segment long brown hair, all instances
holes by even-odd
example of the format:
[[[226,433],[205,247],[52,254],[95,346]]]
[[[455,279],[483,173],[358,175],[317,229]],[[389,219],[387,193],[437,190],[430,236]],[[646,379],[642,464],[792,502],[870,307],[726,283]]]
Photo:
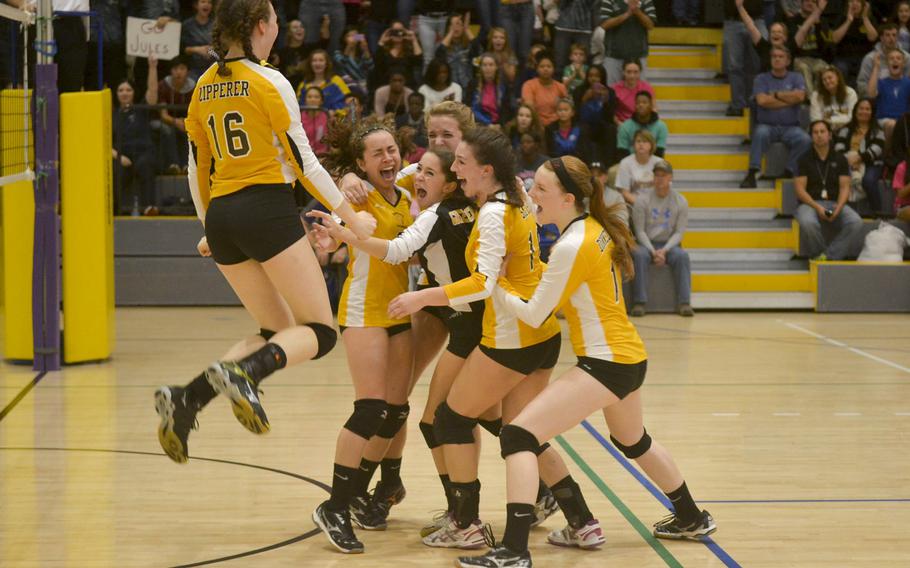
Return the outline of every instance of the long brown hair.
[[[339,178],[348,173],[353,172],[361,177],[365,175],[357,165],[357,159],[363,159],[366,137],[377,131],[387,131],[398,143],[393,117],[384,118],[372,115],[362,119],[352,116],[337,115],[331,124],[325,139],[330,148],[329,152],[323,161],[324,168],[335,178]]]
[[[824,105],[830,105],[835,102],[842,104],[846,101],[847,96],[846,87],[843,75],[839,68],[832,65],[825,68],[819,73],[817,79],[818,91]],[[834,73],[837,78],[838,84],[833,97],[831,93],[824,87],[823,78],[826,73]]]
[[[323,74],[325,82],[328,83],[334,75],[332,59],[327,51],[323,49],[316,49],[310,53],[308,57],[305,59],[303,67],[303,81],[306,83],[312,83],[315,79],[315,75],[312,69],[311,61],[313,56],[317,54],[322,54],[326,61],[326,66]]]
[[[562,156],[561,160],[572,181],[588,201],[590,214],[607,232],[614,244],[612,255],[612,260],[619,268],[624,280],[631,280],[634,275],[634,268],[631,251],[634,245],[634,239],[629,228],[619,215],[620,211],[625,208],[625,204],[617,204],[607,207],[604,200],[604,189],[602,185],[592,174],[587,165],[581,160],[573,156]],[[576,206],[580,212],[584,210],[585,206],[583,202],[576,200]],[[549,161],[543,164],[544,168],[555,173]],[[563,191],[568,191],[560,182]]]
[[[455,159],[454,153],[444,147],[436,147],[427,150],[425,154],[432,154],[436,156],[439,161],[442,175],[447,183],[455,182],[456,188],[446,196],[444,200],[455,200],[461,204],[470,205],[473,209],[477,209],[478,205],[464,194],[461,184],[456,175],[451,169]]]
[[[230,43],[240,43],[243,47],[244,53],[247,58],[258,63],[259,59],[254,54],[251,41],[253,31],[260,21],[269,21],[270,13],[270,0],[220,0],[215,10],[215,17],[212,33],[212,46],[217,58],[218,66],[218,75],[225,77],[232,75],[224,60]]]
[[[470,147],[475,159],[479,165],[488,165],[492,167],[495,180],[506,194],[505,202],[516,207],[521,207],[525,204],[522,193],[516,186],[516,163],[509,138],[497,130],[486,128],[477,128],[463,136],[463,142]]]

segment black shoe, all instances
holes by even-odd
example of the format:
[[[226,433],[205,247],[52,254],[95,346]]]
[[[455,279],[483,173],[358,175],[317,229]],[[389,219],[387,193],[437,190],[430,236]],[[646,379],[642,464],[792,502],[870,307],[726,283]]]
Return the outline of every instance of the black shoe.
[[[159,441],[163,450],[173,460],[178,463],[186,463],[188,459],[188,439],[189,431],[198,427],[196,419],[196,409],[189,406],[186,401],[185,389],[177,386],[162,386],[155,393],[156,411],[162,420],[158,430]]]
[[[504,547],[495,547],[482,556],[465,556],[457,558],[457,565],[464,568],[476,567],[499,568],[532,568],[532,563],[529,551],[522,553],[516,553]]]
[[[267,433],[270,429],[269,421],[260,403],[254,382],[240,366],[233,362],[217,361],[208,367],[205,372],[206,378],[217,394],[225,394],[230,400],[235,417],[246,428],[252,432],[258,434]]]
[[[753,189],[757,187],[757,183],[754,170],[749,172],[740,184],[740,188],[747,189]]]
[[[355,496],[350,503],[350,515],[352,520],[360,527],[365,530],[376,531],[386,530],[387,526],[386,518],[388,514],[388,510],[383,510],[377,507],[368,495]]]
[[[332,545],[342,552],[350,554],[364,552],[364,546],[356,537],[352,528],[348,511],[332,511],[327,509],[327,501],[319,505],[312,514],[312,518],[316,525],[325,533]]]
[[[698,541],[711,534],[716,531],[716,525],[711,515],[707,511],[702,510],[700,519],[694,523],[685,527],[681,526],[674,513],[655,524],[653,533],[655,537],[659,538],[681,540],[681,539]]]
[[[725,116],[730,117],[744,117],[744,109],[736,109],[729,105],[725,112]]]
[[[535,504],[534,512],[535,518],[531,525],[532,528],[540,525],[548,518],[560,510],[558,503],[549,487],[545,487],[545,490]]]
[[[400,503],[403,501],[407,493],[406,489],[400,481],[395,485],[391,485],[385,484],[380,480],[375,487],[372,494],[371,501],[374,509],[385,519],[388,517],[391,507]]]
[[[790,179],[794,177],[794,175],[789,169],[785,169],[781,177],[781,179]]]

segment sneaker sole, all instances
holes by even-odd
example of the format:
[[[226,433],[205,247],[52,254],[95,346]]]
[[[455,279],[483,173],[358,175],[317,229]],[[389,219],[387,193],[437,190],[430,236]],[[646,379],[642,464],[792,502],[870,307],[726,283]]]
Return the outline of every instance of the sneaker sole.
[[[423,544],[430,547],[435,548],[457,549],[466,550],[477,550],[485,547],[487,542],[483,541],[474,544],[454,543],[428,542],[424,539],[422,539]]]
[[[594,550],[605,544],[605,539],[597,544],[583,545],[575,543],[569,543],[559,542],[552,540],[548,538],[547,543],[552,545],[557,546],[564,548],[577,548],[583,550]]]
[[[248,430],[256,434],[265,434],[271,430],[267,418],[263,419],[224,372],[219,365],[212,365],[205,372],[206,379],[215,391],[228,397],[232,405],[233,412],[237,420]],[[264,418],[265,414],[260,404],[260,409]]]
[[[322,532],[330,543],[339,551],[346,554],[359,554],[364,552],[363,547],[352,549],[347,549],[343,548],[336,543],[334,541],[329,534],[329,532],[319,517],[318,509],[312,513],[312,519],[316,525]]]
[[[718,527],[714,526],[704,532],[700,532],[696,535],[668,534],[658,534],[655,530],[654,534],[655,538],[660,538],[670,540],[686,540],[700,542],[706,537],[716,532],[717,528]]]
[[[171,398],[171,393],[169,388],[163,387],[155,391],[155,405],[157,414],[160,416],[161,420],[158,431],[159,442],[163,450],[169,458],[178,463],[185,464],[188,460],[187,449],[173,431],[173,409],[174,405]]]

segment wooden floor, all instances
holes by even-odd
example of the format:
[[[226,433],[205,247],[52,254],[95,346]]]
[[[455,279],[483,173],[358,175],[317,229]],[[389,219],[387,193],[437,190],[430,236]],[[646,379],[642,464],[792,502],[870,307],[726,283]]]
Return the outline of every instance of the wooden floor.
[[[240,309],[120,309],[117,314],[118,340],[114,359],[106,364],[78,366],[47,375],[10,410],[9,405],[36,376],[28,367],[0,366],[0,407],[10,411],[0,422],[0,567],[107,567],[200,565],[247,566],[450,566],[457,553],[423,547],[416,533],[442,502],[432,464],[416,425],[428,389],[425,380],[415,389],[403,474],[409,497],[393,511],[388,532],[360,532],[368,553],[352,558],[333,552],[309,519],[313,507],[326,497],[335,436],[351,410],[352,392],[341,347],[321,361],[284,371],[264,383],[264,402],[274,428],[266,437],[254,437],[237,424],[224,400],[216,401],[200,415],[201,428],[190,436],[191,463],[180,467],[165,457],[158,446],[152,393],[157,384],[184,383],[254,326]],[[675,456],[696,499],[714,515],[719,528],[711,544],[654,541],[646,532],[667,510],[597,439],[607,433],[599,416],[565,434],[559,445],[605,531],[608,543],[598,552],[563,550],[545,544],[546,531],[563,525],[559,515],[531,534],[536,566],[606,567],[651,566],[910,566],[910,333],[908,316],[739,313],[700,313],[693,319],[652,315],[636,321],[650,352],[646,397],[646,426]],[[481,515],[501,535],[504,516],[504,471],[495,440],[486,436],[481,475],[483,486]],[[566,342],[558,371],[575,360]]]

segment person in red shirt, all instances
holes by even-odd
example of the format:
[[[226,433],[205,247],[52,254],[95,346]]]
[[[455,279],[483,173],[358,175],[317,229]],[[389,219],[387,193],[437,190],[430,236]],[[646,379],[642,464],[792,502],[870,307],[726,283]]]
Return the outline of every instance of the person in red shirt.
[[[612,85],[617,97],[615,117],[616,124],[620,125],[632,116],[635,111],[635,102],[636,96],[639,92],[644,91],[650,93],[653,99],[657,99],[651,85],[647,82],[641,79],[641,65],[639,61],[635,60],[628,60],[623,65],[623,80]]]

